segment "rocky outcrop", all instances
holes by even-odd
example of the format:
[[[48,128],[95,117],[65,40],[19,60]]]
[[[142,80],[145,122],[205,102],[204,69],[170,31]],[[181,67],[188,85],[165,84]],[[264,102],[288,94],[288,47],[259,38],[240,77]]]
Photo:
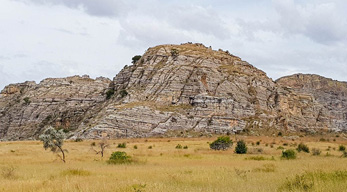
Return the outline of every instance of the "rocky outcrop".
[[[298,94],[302,95],[306,95],[306,97],[302,99],[306,103],[304,107],[301,107],[301,112],[303,116],[312,116],[306,119],[309,126],[307,127],[315,128],[319,127],[328,130],[340,131],[342,130],[347,131],[347,83],[334,80],[320,76],[307,74],[308,75],[300,74],[296,74],[291,76],[283,77],[277,80],[277,83],[281,86],[286,87],[294,91]],[[309,111],[305,111],[309,106],[313,106]],[[308,101],[312,101],[311,103]]]
[[[37,84],[34,82],[28,82],[8,85],[1,93],[0,100],[0,139],[12,140],[36,138],[46,125],[51,125],[65,129],[66,132],[75,130],[88,115],[88,113],[91,109],[95,109],[105,101],[104,93],[111,81],[104,78],[91,79],[87,76],[80,77],[76,76],[65,78],[52,78],[46,79]]]
[[[86,138],[99,138],[102,134],[107,133],[109,137],[144,137],[162,135],[188,135],[193,136],[214,133],[230,133],[243,131],[252,134],[276,134],[279,130],[296,131],[346,131],[346,84],[317,76],[303,75],[295,75],[274,81],[267,77],[265,73],[226,51],[221,50],[215,51],[201,44],[194,44],[189,43],[180,45],[161,45],[148,49],[144,55],[131,66],[126,66],[112,81],[102,78],[94,80],[87,77],[73,77],[58,79],[47,79],[36,85],[34,82],[29,82],[7,86],[1,93],[0,102],[0,139],[21,139],[34,138],[41,132],[45,125],[53,125],[70,131],[70,136]]]

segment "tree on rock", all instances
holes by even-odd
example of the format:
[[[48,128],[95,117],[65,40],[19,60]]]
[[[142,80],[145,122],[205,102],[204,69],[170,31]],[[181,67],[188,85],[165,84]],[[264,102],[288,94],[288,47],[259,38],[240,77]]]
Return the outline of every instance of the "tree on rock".
[[[39,136],[39,138],[43,143],[43,148],[44,146],[45,150],[50,149],[52,152],[57,154],[64,163],[66,162],[65,159],[65,152],[67,152],[67,150],[62,148],[65,137],[65,134],[62,129],[58,130],[54,129],[53,127],[49,126],[42,135]],[[61,153],[62,155],[58,154]]]

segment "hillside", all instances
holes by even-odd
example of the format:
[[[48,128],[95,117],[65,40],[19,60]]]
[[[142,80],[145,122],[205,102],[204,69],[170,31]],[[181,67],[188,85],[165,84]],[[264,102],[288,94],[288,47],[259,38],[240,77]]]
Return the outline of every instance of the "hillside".
[[[31,82],[9,85],[1,92],[0,101],[0,140],[12,140],[36,138],[46,125],[64,128],[72,137],[93,138],[98,138],[105,132],[111,137],[145,137],[162,135],[173,136],[198,136],[212,133],[223,134],[242,131],[251,134],[276,134],[280,131],[301,131],[311,133],[319,131],[347,131],[346,101],[347,97],[347,84],[318,76],[312,75],[295,75],[282,78],[274,82],[262,71],[226,51],[220,50],[216,51],[201,44],[194,44],[189,43],[180,45],[161,45],[148,49],[144,55],[131,66],[125,66],[119,74],[112,81],[105,78],[92,79],[78,76],[58,79],[47,79],[38,84]]]

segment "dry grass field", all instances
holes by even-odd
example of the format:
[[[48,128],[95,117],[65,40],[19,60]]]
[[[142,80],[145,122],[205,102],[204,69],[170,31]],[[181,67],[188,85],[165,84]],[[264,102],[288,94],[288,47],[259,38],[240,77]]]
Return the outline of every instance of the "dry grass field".
[[[340,144],[346,145],[347,141],[341,137],[332,137],[327,141],[320,141],[319,137],[288,139],[281,137],[239,137],[247,142],[248,150],[251,154],[240,155],[233,153],[236,143],[228,151],[214,151],[209,148],[208,142],[211,142],[217,138],[196,138],[192,139],[178,138],[121,139],[109,141],[111,145],[106,151],[104,159],[91,150],[90,144],[97,141],[88,141],[78,142],[68,141],[63,144],[68,151],[65,165],[53,152],[44,150],[40,141],[0,142],[0,191],[31,191],[35,192],[44,191],[124,191],[135,192],[146,191],[150,192],[177,191],[266,191],[347,191],[347,158],[341,158],[342,152],[338,150]],[[302,152],[297,154],[297,158],[293,160],[285,160],[281,159],[282,150],[277,147],[296,149],[295,145],[302,142],[306,143],[310,149],[318,148],[323,152],[318,156]],[[116,165],[108,164],[107,161],[113,151],[124,151],[135,159],[137,163]],[[127,142],[127,148],[117,148],[118,143]],[[188,147],[188,149],[175,149],[177,144]],[[138,149],[133,149],[135,144]],[[260,141],[259,146],[256,141]]]

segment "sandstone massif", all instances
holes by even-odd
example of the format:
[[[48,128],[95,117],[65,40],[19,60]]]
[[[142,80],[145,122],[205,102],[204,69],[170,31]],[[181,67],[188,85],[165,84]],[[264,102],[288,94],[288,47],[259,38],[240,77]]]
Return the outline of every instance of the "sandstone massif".
[[[312,134],[319,132],[347,132],[347,82],[341,82],[315,75],[296,74],[291,76],[283,77],[275,81],[270,78],[262,71],[226,51],[220,50],[216,51],[201,44],[186,43],[179,45],[162,45],[150,48],[130,66],[126,66],[114,77],[113,81],[106,78],[91,79],[87,76],[78,76],[63,78],[52,78],[46,79],[37,84],[33,82],[28,82],[8,85],[1,91],[0,100],[0,140],[11,140],[36,139],[48,125],[64,129],[68,134],[70,138],[99,138],[106,134],[111,138],[129,137],[176,136],[200,136],[208,134],[229,134],[239,132],[256,135],[263,134],[276,134],[280,132],[302,132]]]

